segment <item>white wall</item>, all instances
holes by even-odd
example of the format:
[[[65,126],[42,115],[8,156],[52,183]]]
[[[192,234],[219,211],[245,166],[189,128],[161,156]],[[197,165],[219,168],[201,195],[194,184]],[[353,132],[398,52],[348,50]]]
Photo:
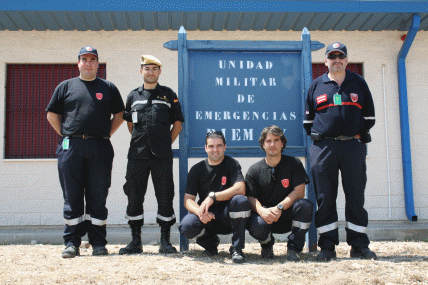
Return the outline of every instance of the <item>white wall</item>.
[[[403,32],[311,32],[311,39],[327,45],[335,40],[347,44],[350,62],[363,63],[364,75],[373,94],[376,110],[376,124],[372,130],[373,143],[369,144],[367,161],[368,169],[368,183],[366,191],[366,205],[370,220],[406,220],[403,189],[396,59],[402,44],[400,37]],[[7,63],[76,63],[78,50],[85,45],[92,45],[98,49],[101,62],[107,63],[107,79],[115,83],[121,92],[124,101],[130,91],[142,84],[139,68],[139,59],[142,54],[152,54],[159,58],[164,64],[160,84],[168,86],[177,91],[177,52],[163,48],[163,43],[177,39],[177,31],[133,32],[135,31],[116,32],[35,32],[16,32],[2,31],[0,37],[0,100],[5,103],[5,72]],[[4,160],[0,161],[0,226],[27,225],[63,225],[62,212],[63,198],[57,175],[56,160]],[[428,133],[423,123],[425,119],[424,114],[428,102],[426,97],[428,81],[426,47],[428,32],[419,32],[407,58],[407,71],[411,130],[413,178],[415,198],[415,209],[419,219],[428,219],[428,192],[424,187],[428,181],[426,159],[428,150],[423,146],[428,139]],[[115,152],[112,181],[108,202],[109,213],[108,224],[124,224],[128,221],[124,218],[127,201],[122,189],[125,179],[127,153],[130,136],[124,123],[112,139]],[[240,32],[195,32],[190,31],[187,36],[188,40],[300,40],[301,32],[272,32],[260,31]],[[388,133],[390,168],[391,218],[389,214],[389,206],[386,154],[382,69],[383,64],[385,73],[386,109]],[[146,223],[154,223],[157,207],[151,182],[146,196],[145,209]],[[176,190],[175,209],[178,217],[178,160],[174,158],[174,170]],[[338,203],[340,220],[344,220],[344,197],[340,189]],[[239,158],[244,174],[250,165],[259,159]],[[325,49],[312,53],[313,62],[323,62]],[[0,122],[4,122],[5,107],[0,104]],[[190,167],[201,159],[190,159]],[[0,133],[4,134],[4,123],[0,123]],[[4,150],[4,141],[0,141],[0,149]],[[179,148],[177,140],[172,148]]]

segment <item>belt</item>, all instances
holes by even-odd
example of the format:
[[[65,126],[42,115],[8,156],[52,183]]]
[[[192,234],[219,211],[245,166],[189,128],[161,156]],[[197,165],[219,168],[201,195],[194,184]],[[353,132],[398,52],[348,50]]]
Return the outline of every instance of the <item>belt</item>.
[[[346,136],[330,137],[323,137],[323,139],[334,140],[345,140],[360,139],[360,135],[355,135],[357,136]]]
[[[82,135],[69,135],[68,137],[76,138],[91,139],[110,139],[110,136],[105,137],[107,136],[91,135],[84,134]]]

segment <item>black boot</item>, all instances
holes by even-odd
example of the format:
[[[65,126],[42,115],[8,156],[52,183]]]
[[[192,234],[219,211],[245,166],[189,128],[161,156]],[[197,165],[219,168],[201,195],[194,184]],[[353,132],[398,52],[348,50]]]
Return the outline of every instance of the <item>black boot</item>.
[[[169,225],[164,225],[162,226],[161,227],[161,238],[160,242],[159,253],[169,254],[172,253],[177,253],[177,252],[176,248],[171,245],[170,240],[170,232],[171,226]]]
[[[131,227],[132,237],[132,241],[124,248],[120,249],[119,253],[120,255],[129,254],[135,254],[142,253],[143,251],[141,237],[141,226],[137,226],[133,225]]]

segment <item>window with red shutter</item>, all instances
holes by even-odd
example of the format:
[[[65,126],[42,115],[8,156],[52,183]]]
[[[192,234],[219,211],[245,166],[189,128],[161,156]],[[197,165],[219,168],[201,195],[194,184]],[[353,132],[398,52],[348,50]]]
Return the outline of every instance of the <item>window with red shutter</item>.
[[[57,85],[64,80],[79,76],[79,71],[76,64],[7,64],[6,95],[6,106],[5,110],[6,114],[5,135],[5,159],[54,158],[59,137],[47,121],[46,116],[47,114],[45,110]],[[99,64],[98,77],[106,79],[106,64]]]

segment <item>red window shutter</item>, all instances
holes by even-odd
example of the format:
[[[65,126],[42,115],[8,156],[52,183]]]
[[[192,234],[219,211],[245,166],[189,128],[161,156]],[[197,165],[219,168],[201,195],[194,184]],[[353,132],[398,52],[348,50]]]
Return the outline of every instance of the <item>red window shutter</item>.
[[[5,136],[5,158],[9,159],[38,158],[55,158],[56,149],[58,144],[59,137],[47,121],[46,116],[46,108],[57,85],[61,82],[79,75],[79,71],[76,64],[7,64],[6,93],[6,113]],[[106,79],[106,64],[100,64],[98,74],[100,78]]]

